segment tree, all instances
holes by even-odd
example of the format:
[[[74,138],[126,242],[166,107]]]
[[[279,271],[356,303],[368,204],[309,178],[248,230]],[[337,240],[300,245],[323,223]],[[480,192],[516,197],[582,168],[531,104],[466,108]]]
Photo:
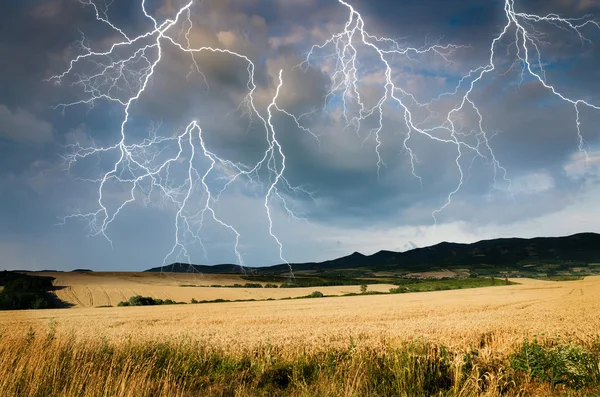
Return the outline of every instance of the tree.
[[[367,290],[368,286],[366,284],[362,284],[360,287],[361,293],[363,294],[367,292]]]

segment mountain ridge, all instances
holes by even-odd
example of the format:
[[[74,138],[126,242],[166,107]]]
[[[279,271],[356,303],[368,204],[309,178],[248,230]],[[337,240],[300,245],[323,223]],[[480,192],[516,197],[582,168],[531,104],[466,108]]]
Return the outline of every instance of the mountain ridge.
[[[234,264],[198,265],[178,263],[146,270],[148,272],[183,272],[228,273],[278,274],[289,273],[290,264],[294,272],[299,271],[317,272],[355,269],[359,268],[371,271],[410,272],[419,271],[428,271],[441,268],[448,268],[460,266],[472,268],[488,267],[502,269],[507,269],[545,262],[558,268],[580,264],[585,265],[595,262],[600,263],[600,233],[585,232],[562,237],[504,238],[482,240],[472,243],[458,243],[444,241],[428,247],[416,248],[402,252],[381,250],[371,255],[365,255],[359,252],[338,258],[320,262],[311,262],[280,264],[264,267],[245,267],[243,272],[240,266]]]

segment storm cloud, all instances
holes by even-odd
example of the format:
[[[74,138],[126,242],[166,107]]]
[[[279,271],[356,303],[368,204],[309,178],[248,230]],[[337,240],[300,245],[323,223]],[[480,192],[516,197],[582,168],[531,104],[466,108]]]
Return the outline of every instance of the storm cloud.
[[[248,112],[249,74],[246,59],[208,51],[192,56],[163,39],[161,58],[144,94],[131,106],[129,138],[140,143],[152,133],[170,135],[197,119],[208,150],[236,164],[255,164],[269,147],[268,134],[259,116],[265,118],[282,74],[283,84],[276,105],[300,118],[301,129],[290,115],[275,111],[272,121],[286,160],[285,179],[306,192],[279,189],[300,219],[293,218],[277,200],[272,201],[273,228],[284,247],[284,257],[291,262],[325,259],[357,251],[402,250],[446,240],[470,242],[484,237],[554,235],[583,231],[600,231],[598,212],[593,202],[600,197],[599,177],[600,153],[600,111],[579,104],[579,132],[576,109],[523,72],[523,64],[515,61],[517,54],[513,31],[493,48],[495,69],[484,75],[469,97],[477,106],[477,111],[467,104],[453,122],[466,143],[482,148],[484,158],[462,146],[460,159],[457,145],[433,139],[407,127],[405,111],[392,101],[385,101],[378,143],[372,130],[380,124],[378,112],[362,121],[360,130],[346,124],[339,92],[329,95],[334,84],[335,46],[316,49],[309,63],[303,64],[311,48],[343,30],[350,11],[337,1],[206,0],[192,6],[191,27],[183,23],[172,34],[194,47],[210,46],[240,53],[254,64],[254,104],[259,114]],[[119,141],[124,108],[105,102],[61,108],[56,105],[84,100],[89,93],[67,78],[59,85],[45,80],[69,68],[69,60],[84,52],[82,44],[103,52],[122,37],[96,18],[94,8],[77,1],[8,2],[0,15],[0,179],[0,247],[6,247],[3,268],[75,268],[139,270],[159,265],[174,242],[174,209],[168,205],[139,201],[128,207],[109,229],[113,247],[101,236],[86,238],[87,224],[73,219],[62,225],[61,217],[97,209],[97,185],[88,181],[110,170],[113,156],[91,156],[69,168],[66,161],[73,144],[111,146]],[[507,23],[503,2],[425,0],[389,2],[356,0],[350,4],[361,13],[370,34],[394,38],[403,45],[419,48],[435,43],[461,45],[445,57],[432,53],[390,57],[393,82],[415,98],[404,97],[415,123],[424,127],[444,124],[443,116],[460,102],[468,86],[460,85],[457,95],[437,97],[454,90],[463,76],[490,61],[492,41]],[[600,79],[600,28],[590,24],[580,28],[585,38],[547,22],[535,24],[540,51],[547,81],[566,96],[599,105]],[[242,179],[228,190],[216,208],[219,215],[241,232],[240,249],[247,265],[262,266],[280,262],[278,248],[270,234],[264,206],[265,187]],[[233,233],[208,220],[201,232],[205,247],[190,246],[191,259],[198,263],[235,262]],[[362,101],[372,108],[385,92],[385,66],[373,50],[358,46],[357,70]],[[516,12],[543,14],[556,13],[572,18],[600,14],[600,3],[592,0],[515,1]],[[153,28],[137,3],[133,0],[98,10],[131,37]],[[172,0],[148,2],[148,9],[160,22],[174,16],[183,2]],[[125,98],[140,80],[133,73],[119,83]],[[76,65],[74,76],[80,76],[98,67],[96,61]],[[491,151],[480,140],[479,111]],[[111,200],[122,200],[128,192],[114,188]],[[184,178],[186,169],[173,167],[172,178]],[[436,136],[449,140],[449,133],[436,129]],[[34,244],[39,247],[37,257],[27,249]],[[263,172],[257,178],[267,182],[271,176]],[[206,160],[197,163],[200,170],[209,165]],[[175,145],[156,155],[170,154]],[[222,186],[215,176],[214,187]]]

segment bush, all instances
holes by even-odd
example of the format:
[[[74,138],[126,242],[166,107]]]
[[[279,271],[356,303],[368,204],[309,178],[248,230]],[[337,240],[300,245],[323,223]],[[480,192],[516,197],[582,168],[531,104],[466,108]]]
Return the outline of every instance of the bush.
[[[244,283],[244,288],[263,288],[262,284],[258,283],[246,283],[245,285]]]
[[[544,382],[549,381],[552,385],[563,384],[573,388],[580,388],[586,384],[600,382],[600,373],[598,357],[586,351],[581,346],[565,345],[550,347],[543,346],[536,341],[530,342],[525,340],[519,351],[512,354],[509,359],[512,368],[519,372],[524,373],[528,377]]]
[[[161,299],[155,299],[151,297],[145,297],[138,295],[130,297],[128,301],[123,301],[119,302],[117,306],[143,306],[166,305],[181,304],[184,302],[177,302],[170,299],[163,300]]]
[[[268,283],[264,285],[264,288],[278,288],[278,285],[276,284]]]
[[[5,271],[0,272],[0,284],[4,287],[0,294],[0,310],[42,309],[55,307],[55,300],[49,292],[53,289],[52,278],[50,277],[33,276]]]
[[[34,309],[45,309],[49,307],[49,302],[45,299],[42,297],[37,297],[33,302],[31,308]]]
[[[319,298],[324,297],[323,293],[322,293],[319,291],[315,291],[313,292],[306,297],[311,298]]]

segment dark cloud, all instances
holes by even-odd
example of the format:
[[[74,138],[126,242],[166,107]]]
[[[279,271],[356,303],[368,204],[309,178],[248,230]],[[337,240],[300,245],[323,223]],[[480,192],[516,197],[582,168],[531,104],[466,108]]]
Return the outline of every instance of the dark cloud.
[[[336,1],[210,0],[193,7],[194,26],[189,35],[193,47],[212,46],[242,53],[255,64],[255,106],[263,118],[277,86],[279,70],[283,70],[284,88],[278,97],[277,106],[295,114],[313,112],[300,119],[302,125],[321,137],[317,140],[283,112],[274,112],[273,125],[286,156],[286,180],[313,193],[315,199],[280,188],[281,193],[319,227],[324,239],[333,226],[358,230],[368,224],[377,232],[401,225],[415,227],[432,225],[432,211],[443,206],[460,179],[456,145],[436,142],[413,130],[407,142],[414,155],[416,179],[404,144],[408,131],[401,108],[390,102],[384,108],[380,153],[383,165],[377,170],[376,142],[369,132],[378,123],[378,114],[364,121],[359,131],[344,127],[340,96],[332,97],[326,113],[321,112],[332,84],[331,55],[334,47],[317,51],[310,68],[293,68],[305,58],[311,45],[320,43],[344,26],[349,10]],[[52,225],[72,208],[88,211],[95,207],[94,185],[75,181],[73,177],[96,177],[106,170],[109,158],[94,156],[65,172],[61,160],[71,143],[111,145],[119,140],[123,110],[113,104],[97,102],[94,109],[82,106],[65,109],[64,116],[52,106],[85,98],[86,93],[72,82],[99,65],[92,62],[76,65],[75,74],[58,86],[42,81],[68,67],[68,60],[82,52],[80,29],[94,48],[108,48],[119,36],[105,24],[95,21],[93,8],[74,1],[56,0],[41,2],[8,2],[0,13],[0,53],[9,55],[0,58],[0,173],[0,243],[17,244],[28,236],[53,236],[57,246],[65,247],[81,230],[68,225],[58,233]],[[514,63],[513,30],[494,50],[497,70],[486,75],[470,98],[477,103],[495,156],[513,182],[513,202],[501,169],[494,169],[492,154],[480,139],[478,114],[467,103],[456,122],[463,141],[480,147],[487,159],[478,159],[462,145],[463,185],[437,219],[441,226],[463,221],[476,227],[513,224],[562,211],[590,192],[596,182],[593,173],[575,177],[572,170],[581,168],[574,108],[528,77],[519,84],[522,65]],[[252,164],[259,160],[268,146],[267,132],[256,113],[249,118],[244,100],[248,92],[247,62],[231,55],[205,52],[194,58],[202,75],[194,70],[194,60],[163,39],[163,57],[144,93],[130,110],[129,139],[140,142],[160,123],[159,134],[168,135],[185,127],[192,120],[200,121],[207,149],[234,162]],[[470,45],[450,55],[451,64],[439,56],[420,55],[393,58],[394,80],[421,101],[453,88],[463,74],[490,59],[490,44],[506,23],[503,1],[402,0],[393,2],[357,0],[350,3],[360,11],[370,32],[395,38],[416,48],[431,43]],[[568,96],[599,104],[600,53],[591,43],[548,23],[535,24],[547,80]],[[116,241],[126,241],[115,253],[102,255],[104,249],[86,241],[86,248],[99,254],[98,264],[118,256],[140,265],[168,251],[173,225],[168,209],[156,216],[156,207],[135,204],[111,229]],[[265,217],[251,217],[261,206],[260,189],[243,181],[226,198],[239,207],[229,212],[241,231],[267,225]],[[545,14],[557,12],[572,17],[600,14],[600,3],[593,0],[515,1],[518,12]],[[135,35],[152,27],[136,2],[115,2],[103,12],[128,35]],[[358,59],[362,98],[373,105],[382,93],[382,64],[372,52]],[[427,127],[442,122],[439,115],[457,105],[459,96],[437,100],[428,110],[411,104],[415,122]],[[580,105],[581,132],[593,160],[597,156],[599,112]],[[260,251],[251,247],[273,243],[266,232],[244,240],[246,253],[256,262],[276,262],[277,248]],[[207,236],[217,261],[232,260],[229,231],[211,229]],[[148,1],[148,8],[160,21],[173,16],[179,1]],[[319,249],[335,251],[351,245],[335,236]],[[105,63],[131,56],[139,47],[120,52],[112,59],[98,57],[92,61]],[[124,247],[141,247],[150,240],[155,248],[137,257]],[[600,30],[587,26],[582,32],[595,43],[600,39]],[[177,41],[184,42],[185,24],[170,32]],[[138,76],[131,73],[125,82],[135,90]],[[416,247],[409,235],[395,246]],[[122,188],[111,192],[116,203],[125,194]],[[446,140],[450,133],[437,130],[431,133]],[[287,238],[298,237],[276,222]],[[58,263],[65,257],[47,247]],[[95,81],[95,88],[109,89],[110,85]],[[85,258],[83,250],[75,250],[74,257]],[[173,180],[182,177],[173,166]],[[138,234],[135,225],[144,224],[144,231]],[[148,51],[147,57],[153,60],[157,53]],[[264,168],[258,175],[268,181]],[[163,154],[176,149],[170,145]]]

